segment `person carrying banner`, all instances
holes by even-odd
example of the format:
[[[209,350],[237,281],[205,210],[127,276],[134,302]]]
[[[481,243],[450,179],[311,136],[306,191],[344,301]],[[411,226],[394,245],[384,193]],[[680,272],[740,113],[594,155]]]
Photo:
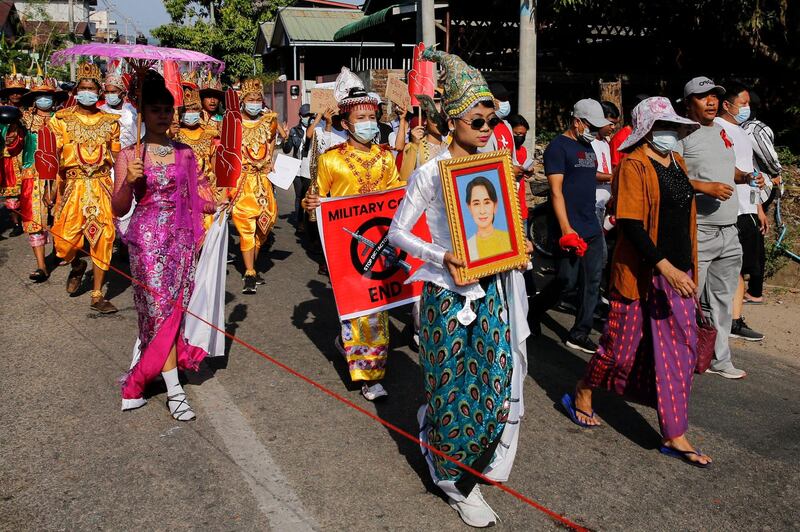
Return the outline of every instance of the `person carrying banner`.
[[[444,117],[452,137],[450,146],[411,175],[405,197],[395,215],[388,234],[390,243],[426,262],[408,281],[423,281],[419,358],[423,373],[426,402],[419,410],[420,439],[438,451],[500,482],[508,479],[517,449],[519,422],[523,412],[522,384],[527,372],[526,338],[530,335],[527,323],[527,301],[522,273],[516,270],[482,278],[479,282],[461,283],[457,270],[465,264],[454,256],[439,167],[439,161],[476,154],[488,142],[492,132],[490,124],[496,119],[493,96],[480,72],[456,56],[426,49],[422,58],[440,63],[445,80],[443,100]],[[450,505],[469,526],[486,527],[496,524],[496,515],[483,498],[475,476],[467,473],[452,462],[424,447],[423,451],[433,480],[448,496]],[[428,242],[414,235],[411,230],[424,214],[433,240]],[[532,252],[532,244],[526,242],[528,253]]]
[[[48,280],[49,272],[45,258],[45,247],[49,239],[49,234],[47,230],[49,210],[52,205],[53,199],[49,182],[41,179],[33,162],[33,152],[27,155],[28,160],[22,172],[22,184],[20,198],[20,210],[23,216],[23,227],[27,233],[38,267],[28,276],[33,282],[40,283]],[[39,78],[35,80],[31,89],[23,99],[23,103],[31,106],[23,112],[22,122],[29,135],[33,135],[32,144],[35,149],[38,132],[47,125],[53,115],[54,101],[56,91],[55,80]]]
[[[175,141],[188,145],[194,153],[198,168],[198,174],[209,185],[214,193],[216,203],[222,202],[224,193],[216,188],[216,176],[212,162],[212,157],[218,144],[219,131],[214,125],[201,124],[201,104],[198,89],[184,85],[183,90],[183,106],[179,109],[180,125],[174,137]],[[207,215],[203,226],[208,229],[213,220],[213,215]]]
[[[277,217],[278,211],[272,185],[267,177],[272,168],[277,125],[277,113],[265,112],[263,101],[263,91],[262,82],[257,79],[245,79],[241,85],[241,95],[243,112],[242,133],[242,171],[233,198],[232,220],[240,236],[240,247],[244,265],[243,287],[242,294],[255,294],[257,284],[264,284],[264,280],[256,273],[255,264],[259,250],[266,242]]]
[[[391,189],[405,185],[401,179],[391,152],[387,146],[375,144],[374,141],[379,133],[376,116],[378,101],[368,95],[360,79],[344,66],[336,81],[335,93],[343,126],[348,133],[347,142],[331,148],[319,157],[317,169],[318,194],[308,192],[303,201],[303,207],[311,211],[320,205],[320,196],[341,197]],[[389,338],[388,312],[383,312],[348,320],[342,322],[341,336],[336,338],[336,347],[346,356],[351,381],[362,381],[362,396],[371,401],[388,396],[387,392],[380,382],[384,376],[388,356]]]
[[[122,381],[122,411],[138,408],[145,404],[144,391],[146,385],[160,374],[167,388],[167,406],[174,420],[187,421],[195,418],[178,377],[178,369],[196,369],[207,353],[203,348],[189,344],[184,333],[187,317],[184,309],[194,290],[196,258],[204,236],[203,215],[213,213],[216,207],[211,189],[204,175],[198,173],[195,156],[190,146],[169,140],[166,133],[172,123],[174,98],[158,78],[146,80],[141,114],[147,126],[140,154],[133,145],[121,151],[115,165],[115,179],[112,203],[114,213],[119,216],[129,212],[134,196],[137,201],[129,228],[124,237],[129,249],[131,274],[138,282],[132,285],[139,326],[137,357]]]
[[[74,294],[80,286],[87,264],[77,254],[83,246],[84,238],[88,240],[93,264],[93,289],[91,293],[91,309],[104,314],[117,312],[117,308],[103,296],[102,287],[110,262],[116,233],[110,203],[113,184],[111,172],[115,157],[120,148],[120,127],[117,115],[100,111],[97,107],[102,80],[99,68],[96,64],[82,63],[78,70],[76,92],[77,105],[57,111],[47,127],[53,131],[60,156],[59,198],[52,230],[57,256],[70,263],[72,268],[67,280],[67,293]]]

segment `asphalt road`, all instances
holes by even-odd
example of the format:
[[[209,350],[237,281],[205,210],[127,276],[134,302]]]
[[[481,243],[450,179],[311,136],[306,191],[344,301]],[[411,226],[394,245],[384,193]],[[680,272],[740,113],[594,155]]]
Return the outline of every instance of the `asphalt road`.
[[[0,427],[0,530],[462,530],[466,528],[433,487],[418,446],[238,344],[231,344],[228,359],[204,365],[200,374],[189,374],[186,389],[199,418],[190,424],[172,421],[164,404],[163,384],[153,386],[150,404],[134,412],[121,413],[117,379],[127,369],[137,327],[130,286],[119,276],[111,273],[109,294],[121,312],[100,318],[89,311],[88,282],[78,297],[70,298],[63,291],[68,268],[58,268],[47,283],[33,286],[26,278],[34,263],[25,238],[0,238]],[[661,456],[655,411],[600,394],[595,406],[605,425],[597,430],[579,430],[554,405],[581,374],[587,357],[565,349],[558,340],[571,317],[555,312],[544,324],[545,336],[528,344],[530,370],[525,389],[526,412],[521,431],[519,452],[509,486],[573,521],[595,530],[800,530],[800,445],[800,362],[772,356],[764,346],[735,344],[735,362],[749,372],[749,378],[736,382],[713,376],[698,376],[691,399],[690,438],[715,460],[711,470],[700,470]],[[393,341],[386,384],[391,396],[385,403],[369,404],[347,382],[346,366],[331,343],[339,328],[327,279],[316,274],[316,264],[299,243],[285,217],[292,205],[292,195],[280,192],[281,214],[273,247],[259,262],[267,282],[255,296],[242,296],[240,275],[232,265],[228,279],[228,330],[283,363],[409,432],[416,432],[415,414],[423,392],[415,354],[408,349],[402,332],[409,311],[393,313]],[[484,487],[484,495],[500,516],[500,530],[550,530],[562,528],[541,512],[494,488]]]

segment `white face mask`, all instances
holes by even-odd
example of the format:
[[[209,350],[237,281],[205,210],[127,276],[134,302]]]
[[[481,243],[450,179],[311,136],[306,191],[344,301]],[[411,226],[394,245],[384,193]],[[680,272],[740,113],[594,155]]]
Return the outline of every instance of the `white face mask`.
[[[596,135],[591,130],[589,126],[584,123],[584,129],[581,134],[581,138],[585,143],[590,144],[596,139]]]
[[[359,122],[352,124],[353,128],[350,134],[358,141],[364,144],[368,144],[374,141],[375,137],[379,134],[379,129],[376,121],[368,120],[366,121]]]
[[[676,131],[668,130],[662,130],[660,131],[653,131],[652,136],[652,140],[650,143],[654,150],[664,155],[668,154],[673,151],[678,142],[678,134]]]
[[[504,119],[510,114],[511,108],[510,102],[506,101],[500,101],[498,107],[495,113],[499,118]]]
[[[192,126],[197,125],[200,121],[200,112],[185,112],[183,116],[182,121],[185,125]]]
[[[113,107],[115,107],[120,104],[122,100],[119,93],[106,93],[105,95],[105,99],[108,104]]]

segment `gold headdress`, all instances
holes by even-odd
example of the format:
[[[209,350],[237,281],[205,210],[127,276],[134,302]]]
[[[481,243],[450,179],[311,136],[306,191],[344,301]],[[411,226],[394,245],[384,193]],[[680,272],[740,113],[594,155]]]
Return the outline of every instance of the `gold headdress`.
[[[199,91],[195,88],[188,86],[183,86],[183,106],[188,107],[192,105],[200,106],[201,102],[199,94]]]
[[[241,95],[241,99],[244,100],[247,96],[252,94],[256,94],[263,99],[263,86],[260,80],[250,78],[252,79],[247,79],[242,82],[240,91]]]
[[[102,86],[102,77],[100,69],[97,65],[92,63],[84,62],[79,65],[77,73],[76,78],[79,82],[84,79],[88,79],[96,82],[98,86]]]
[[[221,81],[213,76],[210,71],[209,71],[204,79],[201,79],[200,84],[200,93],[201,97],[214,96],[221,99],[224,94]]]
[[[198,87],[198,80],[197,71],[192,70],[181,73],[181,85],[184,87],[188,87],[196,90]]]

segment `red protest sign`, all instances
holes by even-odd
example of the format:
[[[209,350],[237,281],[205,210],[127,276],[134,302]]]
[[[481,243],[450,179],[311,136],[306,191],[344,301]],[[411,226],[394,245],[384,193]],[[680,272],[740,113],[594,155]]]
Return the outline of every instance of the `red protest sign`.
[[[423,60],[421,57],[425,47],[423,42],[414,47],[414,55],[411,69],[408,74],[408,87],[412,105],[417,106],[420,104],[415,95],[426,95],[433,98],[435,90],[434,67],[434,62]]]
[[[387,235],[393,216],[405,193],[405,187],[382,192],[338,198],[324,198],[317,214],[317,220],[338,312],[342,320],[370,314],[413,302],[421,293],[421,283],[405,284],[406,280],[423,262],[388,244]],[[430,233],[423,217],[414,228],[414,234],[430,242]]]

